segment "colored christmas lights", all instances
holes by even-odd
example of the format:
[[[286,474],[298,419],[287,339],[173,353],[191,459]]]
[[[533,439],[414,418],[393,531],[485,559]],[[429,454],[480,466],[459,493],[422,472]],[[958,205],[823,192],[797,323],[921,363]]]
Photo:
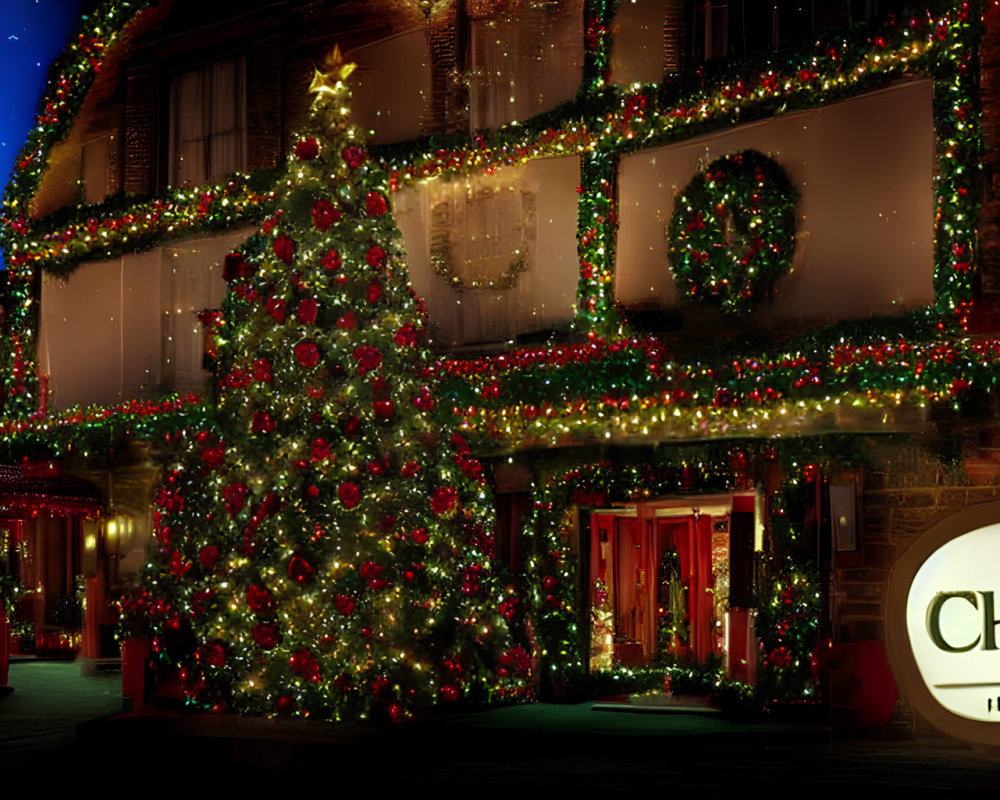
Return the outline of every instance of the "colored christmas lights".
[[[610,340],[593,337],[585,344],[513,352],[472,361],[440,360],[427,375],[439,379],[439,396],[467,433],[503,449],[526,445],[631,439],[688,438],[715,434],[754,436],[822,431],[856,420],[865,427],[873,423],[864,416],[868,410],[879,409],[878,419],[895,409],[942,406],[960,409],[967,397],[996,388],[1000,339],[934,338],[918,318],[912,323],[913,339],[886,334],[860,345],[834,331],[821,331],[790,344],[780,353],[734,354],[705,363],[668,361],[664,346],[653,337]]]
[[[935,312],[947,322],[967,323],[976,268],[975,214],[981,145],[974,61],[980,24],[974,4],[961,3],[942,17],[908,19],[879,35],[861,39],[846,37],[824,50],[750,70],[743,68],[680,99],[647,87],[616,89],[606,86],[608,32],[614,4],[597,3],[587,11],[586,76],[580,100],[554,117],[550,114],[488,134],[477,134],[470,143],[428,151],[412,145],[383,148],[382,158],[393,177],[389,184],[448,172],[480,171],[541,156],[585,153],[578,237],[581,263],[576,328],[612,336],[620,330],[612,298],[614,267],[614,165],[617,155],[775,113],[816,106],[865,91],[895,78],[929,74],[935,79],[935,110],[940,176],[935,185],[938,204],[935,226]],[[240,224],[256,213],[253,203],[205,214],[193,203],[168,196],[123,213],[95,208],[72,224],[47,228],[26,220],[20,210],[37,185],[24,178],[10,183],[4,206],[4,234],[7,253],[18,252],[26,271],[36,260],[62,272],[84,259],[120,251],[120,247],[153,244],[170,228],[194,231]],[[3,356],[7,375],[13,375],[19,358],[24,381],[12,387],[11,411],[32,412],[37,403],[34,387],[34,305],[28,294],[28,273],[12,272],[12,329],[19,338],[19,356],[9,340]],[[84,92],[82,88],[68,94],[58,106],[58,127],[51,118],[40,127],[44,147],[33,149],[39,159],[70,120]],[[82,75],[95,67],[89,61],[99,49],[69,49],[67,57],[76,66],[55,74],[48,91],[53,98],[69,73]],[[121,7],[102,16],[101,29],[112,37],[128,18]],[[102,235],[116,225],[136,228],[137,241],[126,241],[129,232]],[[155,218],[158,204],[172,213],[165,227]],[[218,187],[205,187],[190,195],[219,197]],[[90,235],[91,220],[97,221],[100,236]]]
[[[814,696],[813,660],[820,605],[817,589],[807,567],[792,558],[792,550],[804,526],[808,497],[821,470],[830,463],[851,464],[860,459],[856,441],[839,435],[808,440],[732,444],[721,442],[663,448],[619,462],[601,461],[566,469],[552,466],[542,469],[533,489],[533,510],[525,532],[526,574],[533,578],[531,596],[541,658],[540,675],[554,681],[585,681],[577,630],[577,557],[574,552],[577,522],[573,508],[605,508],[665,495],[692,495],[727,492],[743,487],[755,464],[772,463],[780,464],[783,480],[767,500],[778,548],[765,564],[768,584],[777,588],[769,593],[756,628],[763,642],[766,700],[797,700]],[[622,670],[626,691],[644,688],[630,685],[632,677],[663,673],[658,670]],[[615,679],[615,672],[591,680]]]
[[[0,449],[8,462],[24,457],[39,458],[73,455],[99,456],[117,444],[134,439],[161,442],[167,437],[182,435],[187,428],[205,424],[205,405],[203,399],[195,395],[182,396],[173,396],[159,400],[127,402],[111,406],[96,406],[89,408],[74,408],[58,413],[33,414],[26,418],[8,418],[0,421]]]
[[[604,152],[585,153],[581,160],[581,182],[577,218],[577,246],[580,265],[577,312],[573,324],[578,331],[609,335],[622,331],[614,303],[613,281],[617,238],[617,158]]]
[[[544,676],[579,672],[574,562],[568,535],[572,504],[593,505],[664,492],[726,491],[739,479],[723,446],[702,460],[677,449],[672,463],[625,467],[596,462],[536,486],[526,569],[533,581],[529,599],[494,577],[481,469],[462,438],[431,442],[439,422],[456,423],[478,451],[536,444],[813,432],[844,409],[953,406],[995,386],[1000,340],[948,337],[951,322],[967,323],[977,266],[976,217],[981,149],[975,56],[979,27],[977,7],[963,2],[938,19],[916,19],[866,41],[846,40],[816,54],[741,71],[678,98],[665,87],[607,87],[609,31],[615,3],[587,4],[584,84],[576,103],[523,124],[430,147],[425,142],[381,149],[378,156],[392,176],[384,185],[363,148],[342,130],[332,143],[316,130],[295,145],[295,172],[273,193],[247,178],[122,205],[119,199],[42,221],[26,216],[52,144],[64,135],[102,58],[131,14],[147,4],[108,4],[92,18],[101,22],[68,50],[69,64],[56,70],[36,126],[5,194],[1,235],[11,270],[10,337],[2,354],[7,402],[0,437],[3,452],[104,453],[117,438],[169,439],[187,448],[186,476],[172,472],[157,501],[159,555],[130,611],[151,629],[160,658],[177,660],[192,703],[268,713],[404,715],[434,702],[527,694],[538,656]],[[888,336],[872,324],[836,341],[828,330],[766,352],[692,361],[672,357],[656,338],[628,337],[614,307],[617,160],[624,154],[795,109],[817,107],[902,78],[932,76],[937,147],[934,307],[922,315],[942,328]],[[421,309],[401,288],[404,273],[388,224],[388,192],[404,182],[575,153],[582,160],[578,224],[579,281],[576,326],[587,342],[511,352],[479,360],[426,362]],[[80,262],[154,245],[174,235],[229,228],[273,214],[228,269],[231,292],[219,332],[219,409],[190,398],[48,414],[34,376],[34,305],[30,286],[37,269],[64,275]],[[805,573],[791,569],[773,577],[780,610],[791,596],[796,619],[778,618],[764,654],[768,669],[802,669],[814,616]],[[530,606],[538,646],[527,649],[506,636],[518,605]],[[381,510],[399,491],[425,524],[405,532]],[[316,170],[335,161],[337,177],[352,189],[334,200]],[[339,103],[345,76],[320,75],[313,89]],[[392,638],[404,619],[417,623],[419,644]],[[345,220],[359,221],[364,247],[338,233]],[[182,637],[194,635],[199,645],[185,650]],[[415,662],[413,652],[426,645],[428,658]],[[406,371],[423,363],[421,381]],[[219,495],[217,507],[200,492]]]
[[[244,225],[258,223],[269,213],[274,196],[273,188],[260,188],[272,184],[275,170],[267,170],[255,175],[235,174],[223,184],[192,189],[169,189],[160,197],[144,202],[122,204],[121,199],[72,210],[71,218],[44,231],[37,230],[31,221],[19,219],[12,224],[21,235],[13,239],[6,254],[9,268],[20,273],[42,268],[47,274],[63,277],[68,276],[82,261],[106,259],[158,245],[168,240],[202,232],[228,230]],[[45,221],[51,225],[65,215],[61,214]]]

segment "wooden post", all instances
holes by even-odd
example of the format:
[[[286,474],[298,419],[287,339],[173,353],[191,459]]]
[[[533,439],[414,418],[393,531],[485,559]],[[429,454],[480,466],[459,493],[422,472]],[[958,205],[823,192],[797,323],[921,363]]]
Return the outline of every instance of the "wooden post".
[[[728,637],[727,647],[728,657],[728,675],[731,679],[750,684],[754,684],[756,679],[756,640],[752,614],[748,608],[730,607],[729,612]]]
[[[86,611],[83,624],[82,658],[97,659],[102,656],[100,645],[100,622],[102,608],[105,602],[103,577],[100,573],[95,576],[86,578]]]
[[[3,599],[0,597],[0,697],[1,697],[13,690],[8,686],[9,670],[9,631],[6,616],[6,612]]]

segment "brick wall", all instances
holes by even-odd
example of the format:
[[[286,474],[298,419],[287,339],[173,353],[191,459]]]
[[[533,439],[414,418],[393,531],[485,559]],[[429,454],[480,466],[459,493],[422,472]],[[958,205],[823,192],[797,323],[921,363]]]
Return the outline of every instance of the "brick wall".
[[[993,328],[1000,322],[1000,5],[990,2],[985,13],[986,30],[980,53],[980,86],[983,109],[983,127],[985,150],[983,161],[983,202],[980,217],[980,248],[983,300]]]
[[[247,169],[252,170],[279,164],[282,151],[282,96],[280,51],[277,39],[271,39],[258,44],[247,57]]]
[[[123,188],[126,193],[147,194],[153,187],[152,160],[154,141],[154,126],[156,79],[150,74],[136,74],[128,76],[126,92],[124,157],[124,173]]]

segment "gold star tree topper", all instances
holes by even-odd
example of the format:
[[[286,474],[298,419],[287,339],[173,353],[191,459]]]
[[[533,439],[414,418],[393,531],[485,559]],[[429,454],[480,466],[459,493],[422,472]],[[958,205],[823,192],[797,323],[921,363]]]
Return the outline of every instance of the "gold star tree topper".
[[[335,45],[332,51],[325,56],[320,66],[315,68],[313,78],[308,90],[314,94],[335,93],[337,84],[346,80],[358,66],[356,63],[345,61],[338,45]]]

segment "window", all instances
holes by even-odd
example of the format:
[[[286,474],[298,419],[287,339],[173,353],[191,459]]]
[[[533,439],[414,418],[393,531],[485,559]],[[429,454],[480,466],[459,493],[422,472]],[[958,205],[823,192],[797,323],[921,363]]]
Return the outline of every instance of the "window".
[[[460,300],[455,309],[456,339],[468,342],[500,341],[512,337],[517,329],[518,306],[516,289],[520,276],[534,264],[534,245],[536,230],[535,195],[516,183],[505,187],[493,179],[463,184],[458,181],[443,185],[430,206],[430,264],[437,277],[459,292]]]
[[[704,7],[705,30],[704,37],[704,52],[706,61],[713,58],[725,57],[728,53],[729,46],[728,37],[729,16],[728,2],[706,0]]]
[[[425,124],[429,121],[428,99],[431,93],[431,83],[427,36],[423,28],[416,28],[350,52],[344,57],[360,66],[352,76],[353,90],[352,110],[353,118],[363,129],[372,131],[371,144],[398,142],[419,137],[426,132]]]
[[[116,158],[116,147],[114,134],[105,134],[85,143],[81,149],[81,179],[83,183],[84,201],[88,203],[98,203],[103,201],[114,191],[115,181],[114,171]]]
[[[163,388],[183,393],[202,393],[210,374],[205,367],[205,333],[199,313],[220,307],[227,291],[221,268],[225,258],[253,232],[249,227],[218,235],[183,240],[164,247],[125,255],[117,260],[83,263],[66,281],[48,275],[42,278],[39,338],[39,371],[48,377],[50,407],[59,408],[97,403],[109,405],[142,397]]]
[[[394,196],[394,214],[404,239],[412,286],[425,301],[435,343],[441,347],[485,344],[538,336],[540,332],[569,322],[574,312],[579,274],[576,233],[576,188],[580,182],[579,157],[536,159],[520,167],[498,169],[494,175],[472,176],[448,182],[436,180],[408,187]]]
[[[581,83],[583,58],[583,9],[577,0],[521,9],[517,15],[503,14],[469,20],[467,64],[468,69],[470,126],[473,130],[497,127],[513,120],[519,121],[572,99]]]
[[[213,62],[193,70],[175,75],[170,82],[170,147],[169,180],[174,185],[197,185],[222,178],[228,173],[246,168],[246,100],[245,59],[241,56]]]

